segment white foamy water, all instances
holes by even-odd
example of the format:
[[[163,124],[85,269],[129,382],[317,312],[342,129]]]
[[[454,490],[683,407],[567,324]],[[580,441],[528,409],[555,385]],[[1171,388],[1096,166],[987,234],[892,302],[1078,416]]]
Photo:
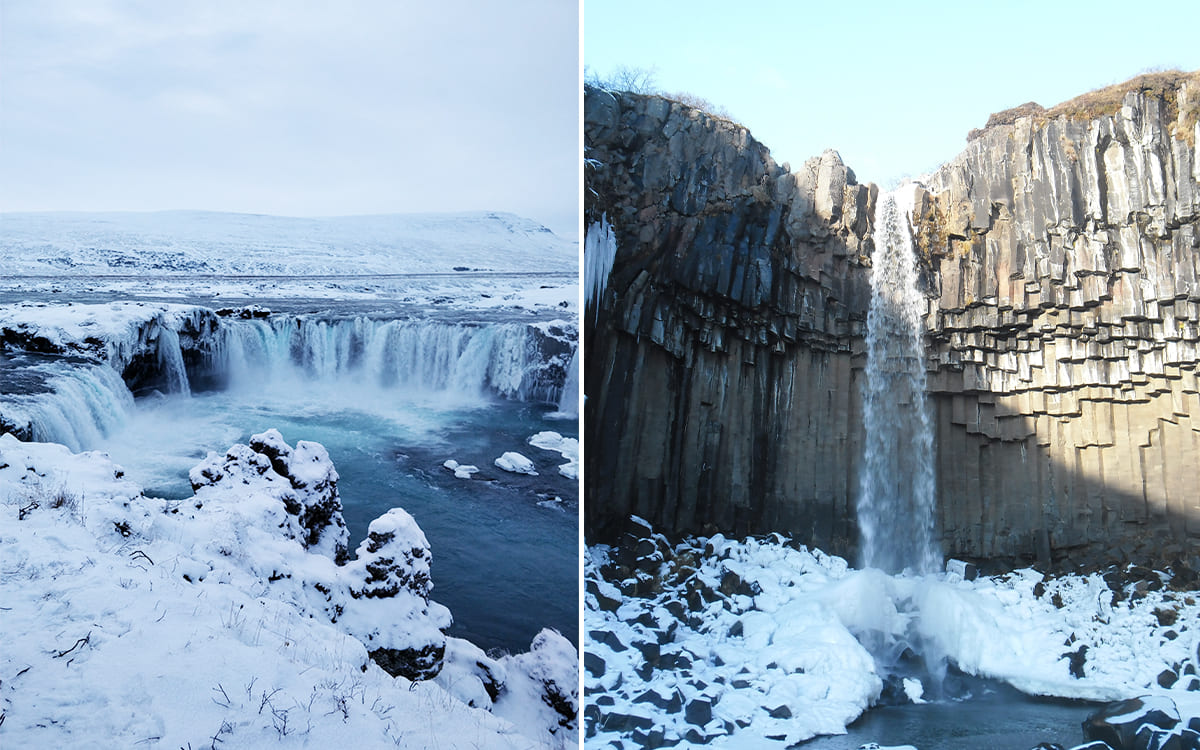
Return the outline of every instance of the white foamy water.
[[[896,573],[907,568],[920,574],[940,570],[941,554],[935,539],[935,488],[932,427],[926,397],[923,317],[928,303],[917,287],[918,275],[910,222],[914,189],[911,185],[881,196],[876,209],[871,301],[868,315],[866,376],[863,407],[865,449],[861,471],[858,510],[862,565]]]

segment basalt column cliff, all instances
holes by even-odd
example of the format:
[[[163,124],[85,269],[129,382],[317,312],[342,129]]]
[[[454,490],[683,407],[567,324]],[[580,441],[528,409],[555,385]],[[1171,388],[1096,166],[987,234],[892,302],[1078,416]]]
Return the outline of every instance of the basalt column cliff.
[[[1045,110],[1033,104],[997,115],[961,155],[930,177],[913,214],[926,296],[928,396],[934,421],[938,534],[947,555],[1051,560],[1180,556],[1200,538],[1200,387],[1195,370],[1200,336],[1200,154],[1200,74],[1154,74]],[[862,387],[876,186],[861,184],[831,151],[793,171],[777,164],[744,128],[667,99],[588,89],[585,96],[588,222],[610,222],[617,244],[605,291],[588,309],[586,335],[587,520],[590,537],[602,540],[631,512],[669,533],[782,531],[835,552],[850,553],[856,544],[857,469],[863,454]]]

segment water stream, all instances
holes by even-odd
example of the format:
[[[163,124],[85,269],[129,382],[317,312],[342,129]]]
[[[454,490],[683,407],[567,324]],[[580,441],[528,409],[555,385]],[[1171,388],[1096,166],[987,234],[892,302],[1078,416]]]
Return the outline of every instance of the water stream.
[[[863,411],[865,451],[861,473],[858,512],[862,565],[894,573],[907,569],[920,575],[941,570],[941,554],[934,535],[935,491],[932,426],[926,401],[923,317],[928,303],[917,287],[918,277],[910,223],[913,190],[911,186],[880,196],[876,212],[871,280],[872,291],[866,334],[867,353]]]

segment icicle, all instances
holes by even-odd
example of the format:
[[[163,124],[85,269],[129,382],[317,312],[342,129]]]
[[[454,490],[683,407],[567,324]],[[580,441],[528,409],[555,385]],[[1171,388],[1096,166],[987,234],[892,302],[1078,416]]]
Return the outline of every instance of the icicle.
[[[585,287],[587,294],[587,307],[594,310],[594,315],[598,315],[600,305],[615,261],[616,251],[616,243],[615,236],[605,214],[600,221],[591,225],[586,231],[584,255],[585,273]]]

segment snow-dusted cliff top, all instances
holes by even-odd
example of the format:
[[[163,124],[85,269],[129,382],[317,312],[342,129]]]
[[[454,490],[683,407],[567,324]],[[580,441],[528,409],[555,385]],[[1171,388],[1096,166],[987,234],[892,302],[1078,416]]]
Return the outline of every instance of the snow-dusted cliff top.
[[[576,243],[560,238],[536,222],[512,214],[492,212],[305,218],[193,211],[143,213],[0,213],[0,265],[7,275],[210,274],[221,275],[329,275],[435,273],[469,270],[503,272],[570,273],[578,267]]]

